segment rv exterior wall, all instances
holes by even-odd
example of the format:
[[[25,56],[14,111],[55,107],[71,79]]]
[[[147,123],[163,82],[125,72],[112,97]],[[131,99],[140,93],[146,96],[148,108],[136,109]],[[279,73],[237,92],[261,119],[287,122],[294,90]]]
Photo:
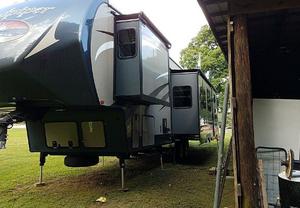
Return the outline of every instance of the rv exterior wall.
[[[147,115],[151,115],[154,117],[155,121],[155,135],[160,136],[164,135],[165,134],[171,134],[171,108],[167,106],[159,105],[150,105],[147,109],[146,113]],[[165,119],[166,121],[166,128],[169,130],[164,132],[163,120]]]
[[[169,96],[164,99],[164,96],[169,93],[169,65],[168,60],[169,62],[168,50],[163,42],[157,37],[155,35],[146,25],[140,22],[140,31],[141,43],[140,47],[141,52],[143,77],[143,94],[158,99],[162,99],[165,101],[169,102]]]
[[[169,59],[169,68],[172,70],[183,70],[182,67],[179,66],[175,61],[170,58]]]
[[[117,20],[116,23],[116,43],[115,41],[116,53],[115,57],[116,59],[115,75],[116,97],[125,100],[133,101],[142,104],[161,104],[165,105],[169,103],[169,60],[168,49],[166,45],[151,28],[144,24],[141,19],[130,19],[126,20]],[[133,31],[135,35],[133,38]]]
[[[293,149],[295,153],[295,158],[298,159],[299,157],[300,141],[300,101],[298,100],[267,99],[254,99],[253,104],[254,129],[255,141],[255,146],[281,147],[287,149],[285,150]]]
[[[114,34],[114,17],[111,13],[112,9],[105,3],[102,3],[97,12],[94,21],[91,34],[91,60],[92,66],[93,76],[98,97],[99,101],[104,105],[108,106],[112,105],[114,101],[113,99],[114,59],[114,37],[110,34]]]

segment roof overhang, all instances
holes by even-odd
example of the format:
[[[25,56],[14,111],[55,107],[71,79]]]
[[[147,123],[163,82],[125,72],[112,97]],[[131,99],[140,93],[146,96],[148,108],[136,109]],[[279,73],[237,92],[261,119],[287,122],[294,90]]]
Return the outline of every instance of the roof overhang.
[[[197,0],[200,5],[205,15],[215,37],[225,56],[227,57],[227,27],[228,7],[228,1],[226,0]]]
[[[234,23],[234,16],[243,14],[247,16],[250,63],[251,67],[252,79],[253,97],[260,98],[275,98],[300,99],[300,63],[299,59],[300,55],[300,0],[242,0],[198,0],[201,7],[224,54],[227,58],[228,45],[227,38],[227,27],[229,16]]]

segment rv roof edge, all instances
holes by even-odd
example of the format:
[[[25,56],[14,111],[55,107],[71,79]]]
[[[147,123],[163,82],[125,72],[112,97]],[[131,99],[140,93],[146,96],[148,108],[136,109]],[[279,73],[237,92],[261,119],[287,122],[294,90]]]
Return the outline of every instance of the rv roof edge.
[[[192,72],[198,72],[200,76],[204,79],[213,90],[216,94],[217,92],[217,91],[214,86],[213,86],[205,75],[202,71],[198,69],[194,69],[180,70],[175,70],[171,69],[171,73],[177,73]]]
[[[151,29],[164,43],[169,50],[171,48],[171,44],[170,42],[160,31],[153,23],[145,14],[146,13],[141,12],[139,13],[130,14],[124,15],[119,15],[115,17],[116,19],[116,21],[123,21],[135,19],[139,19],[145,23]]]

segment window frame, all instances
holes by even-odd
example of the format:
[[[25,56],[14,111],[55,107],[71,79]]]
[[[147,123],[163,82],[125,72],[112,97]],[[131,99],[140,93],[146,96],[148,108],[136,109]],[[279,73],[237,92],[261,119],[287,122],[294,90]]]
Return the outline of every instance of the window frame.
[[[138,37],[137,30],[134,28],[125,28],[127,29],[122,29],[118,31],[117,36],[118,52],[117,50],[118,56],[118,58],[121,59],[128,59],[136,57],[138,53],[137,50],[138,52]],[[128,30],[133,30],[134,32],[135,37],[134,42],[130,43],[135,45],[134,50],[135,48],[134,53],[134,54],[130,56],[122,56],[121,53],[121,45],[127,45],[125,44],[120,44],[120,33],[123,31],[130,31]],[[129,45],[131,44],[126,44]]]
[[[173,86],[172,90],[173,108],[176,109],[189,109],[193,107],[193,91],[192,87],[188,85],[183,85],[185,86]],[[174,93],[174,89],[177,88],[185,88],[183,87],[188,87],[189,89],[189,96],[184,96],[186,100],[187,98],[185,97],[188,97],[190,101],[190,105],[182,106],[175,106],[175,102],[176,104],[175,100],[176,98],[174,97],[176,97]]]

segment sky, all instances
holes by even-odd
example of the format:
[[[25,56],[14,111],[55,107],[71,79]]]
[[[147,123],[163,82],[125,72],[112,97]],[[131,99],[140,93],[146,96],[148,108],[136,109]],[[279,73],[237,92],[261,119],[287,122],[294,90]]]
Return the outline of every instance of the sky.
[[[200,6],[198,4],[197,0],[128,0],[108,0],[112,5],[123,13],[126,14],[131,13],[135,13],[143,11],[151,20],[173,45],[170,51],[170,55],[175,61],[179,63],[180,55],[180,51],[186,47],[193,37],[195,37],[203,25],[207,24],[205,17],[201,10]],[[27,0],[0,0],[0,8],[6,6],[16,3],[25,1]]]
[[[27,1],[25,0],[0,0],[0,8],[3,7],[11,5],[17,3]]]

